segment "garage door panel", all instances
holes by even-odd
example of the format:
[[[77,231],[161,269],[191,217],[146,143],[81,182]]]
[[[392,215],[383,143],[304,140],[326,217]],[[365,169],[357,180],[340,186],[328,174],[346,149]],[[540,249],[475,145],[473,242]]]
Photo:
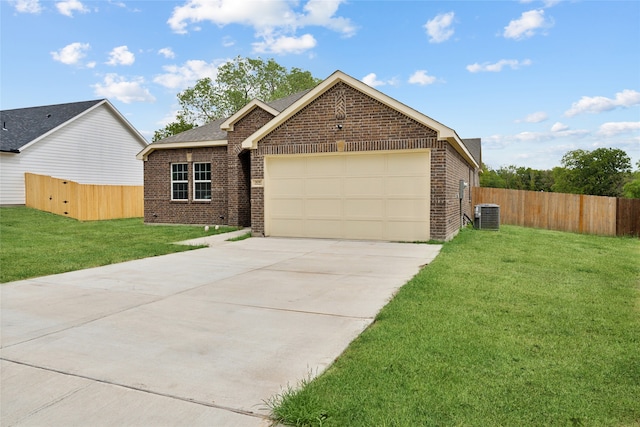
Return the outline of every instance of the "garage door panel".
[[[334,238],[343,234],[343,223],[341,219],[337,219],[333,220],[329,219],[309,219],[305,221],[305,228],[306,232],[304,237],[325,238]]]
[[[411,199],[394,199],[386,201],[386,210],[387,218],[392,219],[412,219],[424,221],[429,220],[423,214],[423,212],[427,212],[430,206],[429,201],[425,199],[421,200]]]
[[[342,158],[333,156],[319,156],[315,157],[306,157],[306,168],[307,176],[314,177],[329,177],[342,176],[344,171],[344,161]]]
[[[429,239],[430,207],[430,151],[310,154],[306,155],[277,155],[265,157],[265,234],[275,236],[411,241]]]
[[[315,199],[307,199],[304,204],[305,205],[304,212],[306,218],[327,218],[340,219],[343,215],[341,200],[337,199],[313,198]]]
[[[304,183],[305,195],[309,197],[325,196],[338,198],[341,197],[342,192],[343,180],[340,178],[323,178],[315,177],[306,179],[306,181],[298,180],[301,184]]]
[[[361,197],[374,196],[383,197],[385,190],[384,179],[381,177],[351,177],[342,179],[344,191],[344,196],[348,198],[351,197]]]
[[[384,225],[382,221],[353,220],[345,220],[345,226],[349,231],[349,238],[355,239],[374,240],[381,240],[384,233]]]
[[[429,158],[429,153],[404,153],[391,156],[388,157],[387,170],[389,174],[406,174],[419,175],[424,174],[426,167],[428,170],[429,164],[428,162]]]
[[[424,178],[416,177],[416,178],[404,176],[402,177],[393,176],[386,179],[386,193],[390,196],[402,196],[423,197],[430,192],[429,180]]]
[[[277,197],[285,196],[300,197],[300,195],[304,194],[304,182],[298,179],[284,178],[277,178],[271,180],[271,192],[272,196]]]
[[[371,219],[384,217],[385,213],[385,201],[382,199],[350,199],[344,201],[344,214],[346,218],[361,219]]]
[[[385,170],[385,158],[379,155],[363,155],[359,156],[351,156],[345,157],[346,161],[345,176],[349,177],[354,176],[378,176],[380,172]]]
[[[279,198],[273,200],[271,204],[271,212],[274,217],[299,218],[303,217],[304,211],[304,204],[302,200],[296,198],[296,199]]]

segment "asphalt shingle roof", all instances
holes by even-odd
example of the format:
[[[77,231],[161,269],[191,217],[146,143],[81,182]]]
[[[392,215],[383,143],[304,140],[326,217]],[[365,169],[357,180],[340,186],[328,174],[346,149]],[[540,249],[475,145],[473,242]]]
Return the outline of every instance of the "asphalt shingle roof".
[[[6,110],[0,110],[0,122],[2,125],[0,132],[0,151],[5,152],[18,152],[24,146],[41,136],[70,120],[90,108],[105,100],[103,99],[96,100],[70,103],[34,107]]]
[[[155,142],[152,144],[181,143],[186,143],[204,141],[218,141],[227,139],[227,132],[220,129],[221,124],[228,118],[220,118],[207,123],[201,126],[176,134]],[[307,93],[311,89],[299,92],[286,97],[275,100],[266,104],[280,112],[286,109]]]
[[[461,139],[478,165],[481,165],[482,158],[481,157],[481,138],[469,138],[465,139]]]

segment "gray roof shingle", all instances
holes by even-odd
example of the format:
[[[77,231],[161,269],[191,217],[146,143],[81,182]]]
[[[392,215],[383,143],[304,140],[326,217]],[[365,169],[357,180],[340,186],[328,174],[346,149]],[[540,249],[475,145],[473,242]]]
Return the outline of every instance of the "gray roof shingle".
[[[0,151],[18,153],[20,149],[29,143],[66,122],[99,103],[103,102],[104,99],[70,103],[33,107],[7,110],[0,111],[0,121],[2,128],[0,131]]]
[[[227,136],[227,132],[220,129],[221,124],[228,118],[220,118],[207,123],[201,126],[176,134],[155,142],[152,144],[183,143],[187,143],[203,141],[215,141],[226,140]],[[309,92],[309,89],[273,101],[266,104],[280,112],[286,109],[307,93]]]
[[[482,166],[481,165],[482,158],[481,157],[481,138],[469,138],[465,139],[461,139],[478,165]]]

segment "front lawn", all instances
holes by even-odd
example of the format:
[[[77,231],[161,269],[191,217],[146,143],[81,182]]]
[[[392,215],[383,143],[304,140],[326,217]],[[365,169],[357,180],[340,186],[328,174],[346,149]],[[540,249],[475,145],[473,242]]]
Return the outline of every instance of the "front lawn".
[[[175,242],[235,230],[235,228],[222,227],[218,230],[212,229],[205,232],[203,227],[187,226],[145,226],[141,218],[84,222],[24,207],[12,207],[0,209],[0,283],[51,274],[59,273],[131,260],[194,249],[190,246],[171,244]]]
[[[283,424],[308,426],[640,426],[640,239],[591,236],[502,225],[500,232],[465,230],[453,241],[446,243],[437,259],[411,280],[379,314],[373,323],[324,374],[312,381],[302,381],[304,388],[293,387],[268,402],[276,419]]]

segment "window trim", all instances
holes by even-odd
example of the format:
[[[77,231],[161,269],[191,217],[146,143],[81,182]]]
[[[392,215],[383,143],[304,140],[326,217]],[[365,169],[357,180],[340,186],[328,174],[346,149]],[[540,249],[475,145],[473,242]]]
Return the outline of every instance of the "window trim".
[[[192,174],[193,178],[193,200],[196,201],[206,202],[210,202],[212,197],[212,162],[193,162],[193,170]],[[204,183],[209,185],[208,191],[210,198],[198,198],[196,197],[198,189],[197,188],[197,184],[201,184]],[[204,173],[201,171],[197,171],[196,165],[204,165],[209,165],[208,171],[204,171],[205,175],[207,172],[209,177],[208,179],[196,179],[197,173]]]
[[[170,177],[171,179],[171,189],[170,187],[171,195],[171,201],[188,201],[189,193],[189,182],[188,163],[184,162],[178,162],[176,163],[171,163]],[[175,198],[174,184],[187,184],[186,197],[184,198]],[[174,173],[186,174],[186,180],[174,180]],[[186,168],[182,170],[174,172],[174,166],[179,166],[177,165],[182,165]]]

